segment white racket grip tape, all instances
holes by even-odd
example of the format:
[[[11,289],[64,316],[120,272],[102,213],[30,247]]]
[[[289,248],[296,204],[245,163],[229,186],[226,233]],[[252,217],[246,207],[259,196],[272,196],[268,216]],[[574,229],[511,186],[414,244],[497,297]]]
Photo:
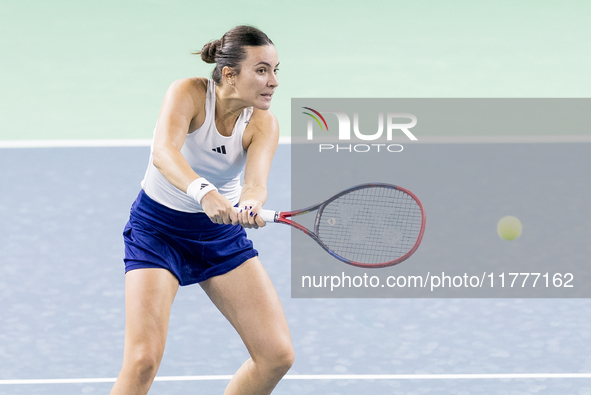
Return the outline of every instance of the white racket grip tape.
[[[268,210],[263,209],[259,210],[258,215],[267,223],[272,223],[276,222],[275,220],[277,212],[272,210]]]
[[[272,223],[276,222],[275,219],[277,212],[272,210],[261,209],[260,211],[259,209],[258,215],[267,223]],[[240,208],[236,207],[235,206],[234,210],[238,213],[240,212]]]

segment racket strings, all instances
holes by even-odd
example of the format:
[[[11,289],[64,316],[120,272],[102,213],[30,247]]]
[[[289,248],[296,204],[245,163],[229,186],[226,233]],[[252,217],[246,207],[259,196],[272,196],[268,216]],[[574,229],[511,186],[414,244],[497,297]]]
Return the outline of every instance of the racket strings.
[[[325,206],[319,215],[316,233],[325,245],[337,254],[348,260],[359,263],[376,264],[394,261],[403,256],[414,247],[419,236],[422,222],[422,213],[419,205],[414,198],[405,192],[392,187],[374,187],[356,190],[341,196]]]

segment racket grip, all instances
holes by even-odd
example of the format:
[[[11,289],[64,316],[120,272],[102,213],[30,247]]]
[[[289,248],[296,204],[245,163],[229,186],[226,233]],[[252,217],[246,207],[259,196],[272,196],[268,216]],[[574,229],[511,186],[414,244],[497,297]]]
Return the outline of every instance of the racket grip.
[[[259,210],[258,215],[267,223],[272,223],[276,222],[275,219],[276,215],[276,211],[270,210],[263,209]]]
[[[272,223],[276,222],[275,219],[277,211],[262,209],[258,211],[258,215],[267,223]],[[236,212],[240,212],[240,208],[236,207],[234,208]]]

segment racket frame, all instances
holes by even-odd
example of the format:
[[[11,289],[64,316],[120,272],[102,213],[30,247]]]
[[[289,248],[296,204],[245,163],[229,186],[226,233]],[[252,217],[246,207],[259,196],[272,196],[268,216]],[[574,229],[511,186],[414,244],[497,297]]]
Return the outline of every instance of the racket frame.
[[[289,225],[303,232],[319,244],[324,250],[337,259],[353,266],[367,268],[378,268],[392,266],[400,263],[409,258],[418,248],[422,240],[425,228],[426,218],[424,207],[418,198],[410,191],[402,187],[395,185],[383,183],[367,183],[351,187],[317,204],[299,210],[279,212],[274,212],[274,222]],[[357,190],[373,187],[381,187],[395,189],[407,194],[413,198],[420,208],[421,214],[421,224],[418,236],[416,242],[410,250],[402,256],[392,261],[374,264],[357,262],[344,258],[333,251],[322,242],[318,236],[319,224],[321,215],[325,207],[333,201],[344,195]],[[309,213],[314,210],[318,210],[315,220],[314,231],[308,229],[302,225],[287,218]]]

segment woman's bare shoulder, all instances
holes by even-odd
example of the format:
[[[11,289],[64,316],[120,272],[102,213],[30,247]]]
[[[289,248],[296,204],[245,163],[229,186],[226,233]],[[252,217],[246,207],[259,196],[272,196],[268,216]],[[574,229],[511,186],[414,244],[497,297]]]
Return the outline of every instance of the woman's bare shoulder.
[[[186,78],[179,79],[173,82],[170,86],[169,90],[182,94],[189,94],[195,98],[193,99],[200,99],[204,101],[207,90],[208,85],[208,81],[206,78],[196,77]]]
[[[269,110],[262,110],[254,109],[248,125],[243,136],[243,146],[246,151],[249,148],[251,143],[256,140],[259,141],[263,140],[267,143],[274,144],[276,147],[279,136],[279,126],[276,116]]]
[[[205,107],[208,84],[207,78],[192,77],[194,78],[188,78],[178,79],[171,84],[166,95],[165,102],[177,109],[186,108],[191,114],[191,119],[188,132],[190,133],[199,128],[203,123],[205,119]]]
[[[250,123],[254,126],[256,125],[257,129],[262,129],[265,131],[274,132],[278,132],[279,128],[277,119],[275,115],[269,110],[260,110],[255,108],[250,119]]]

